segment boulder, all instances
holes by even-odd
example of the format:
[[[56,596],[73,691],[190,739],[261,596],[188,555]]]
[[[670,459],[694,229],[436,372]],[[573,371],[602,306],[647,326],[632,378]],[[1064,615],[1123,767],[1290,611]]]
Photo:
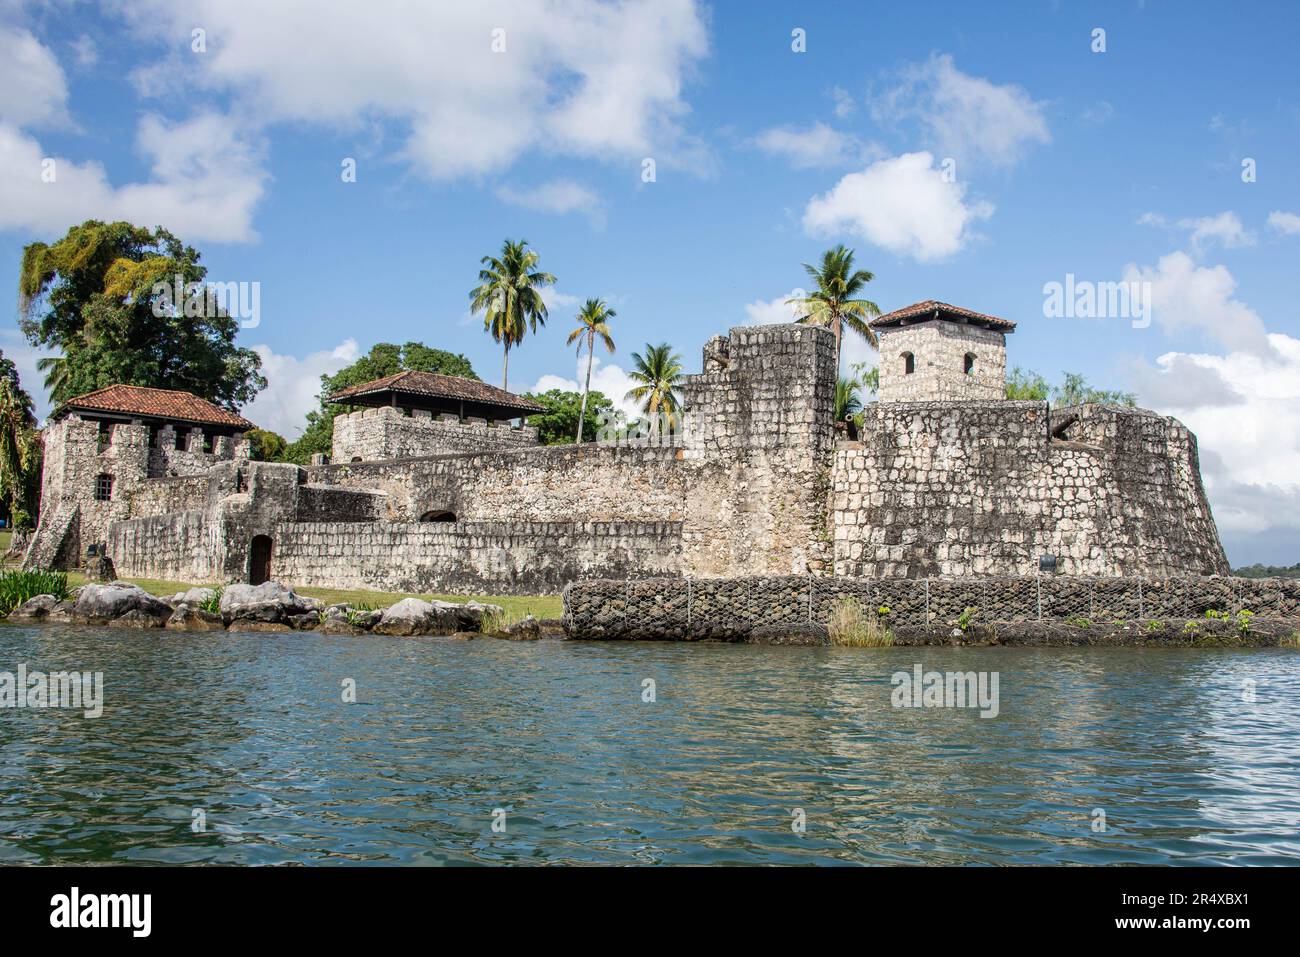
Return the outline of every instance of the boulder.
[[[320,613],[316,612],[306,612],[301,614],[290,615],[288,619],[288,624],[295,630],[315,630],[321,623]]]
[[[366,634],[365,629],[349,623],[345,616],[328,616],[324,622],[319,625],[317,629],[318,633],[325,635],[341,635],[354,636]]]
[[[51,595],[37,595],[20,604],[9,613],[9,619],[14,621],[31,620],[44,620],[60,603],[58,599]]]
[[[318,612],[324,604],[320,600],[298,595],[290,589],[277,582],[266,582],[260,585],[234,584],[226,586],[223,590],[219,606],[222,617],[229,624],[237,621],[250,623],[285,624],[292,616]]]
[[[514,624],[494,633],[495,637],[516,641],[535,641],[541,637],[541,629],[538,621],[533,615],[528,615],[520,621]]]
[[[135,585],[124,581],[115,581],[107,584],[87,584],[78,589],[71,613],[72,619],[86,623],[99,624],[112,622],[132,612],[138,612],[159,620],[159,624],[171,615],[172,609],[168,604]]]
[[[194,587],[177,596],[179,600],[195,607],[200,607],[206,602],[210,601],[216,593],[216,589],[209,587]]]
[[[562,640],[567,639],[567,632],[562,619],[539,619],[538,625],[541,638],[548,639]]]
[[[185,602],[180,602],[164,626],[169,630],[189,632],[199,632],[220,631],[224,630],[224,622],[220,615],[209,612]]]
[[[399,601],[384,611],[372,629],[375,633],[395,636],[432,635],[450,635],[460,631],[475,631],[481,621],[481,613],[460,604],[440,601],[430,602],[414,598],[407,598]]]
[[[85,574],[88,580],[92,582],[113,582],[117,577],[112,559],[106,555],[97,555],[87,560]]]
[[[107,627],[120,628],[153,629],[163,628],[165,617],[139,608],[135,608],[128,611],[122,615],[106,623]]]

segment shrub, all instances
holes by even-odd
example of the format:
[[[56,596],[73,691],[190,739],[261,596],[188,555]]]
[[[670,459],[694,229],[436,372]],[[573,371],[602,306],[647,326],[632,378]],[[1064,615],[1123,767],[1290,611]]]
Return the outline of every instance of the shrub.
[[[40,595],[50,595],[60,600],[66,599],[69,594],[66,573],[47,570],[15,570],[0,574],[0,616],[8,615],[14,608],[31,598]]]
[[[963,611],[956,619],[956,624],[959,629],[964,632],[968,629],[974,617],[979,610],[974,607],[968,606]]]
[[[833,644],[845,646],[862,647],[887,647],[894,645],[894,635],[890,630],[883,626],[880,615],[865,615],[861,604],[853,597],[841,597],[834,606],[828,627],[830,638]]]
[[[200,603],[199,607],[204,611],[213,614],[220,614],[220,603],[223,591],[222,587],[219,586],[212,589],[213,594],[208,598]]]

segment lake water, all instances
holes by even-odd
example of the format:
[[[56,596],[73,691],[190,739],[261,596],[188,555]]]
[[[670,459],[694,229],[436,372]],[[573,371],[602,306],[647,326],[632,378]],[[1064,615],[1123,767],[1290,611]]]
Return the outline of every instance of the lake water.
[[[67,710],[0,709],[0,863],[446,864],[477,863],[807,864],[860,863],[1298,864],[1300,854],[1300,652],[1276,650],[823,649],[743,646],[322,637],[313,635],[185,635],[72,628],[0,626],[0,669],[100,671],[105,679],[105,713],[95,720]],[[892,673],[925,670],[998,672],[999,715],[983,719],[975,709],[891,707]],[[355,681],[357,704],[342,701],[347,680]],[[803,834],[792,828],[797,808],[807,819]],[[653,681],[655,701],[643,701],[646,678]],[[198,809],[207,829],[193,831]]]

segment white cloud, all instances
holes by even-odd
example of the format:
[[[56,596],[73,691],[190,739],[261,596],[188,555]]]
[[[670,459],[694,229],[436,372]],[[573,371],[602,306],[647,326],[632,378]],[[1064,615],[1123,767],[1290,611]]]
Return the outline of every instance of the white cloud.
[[[0,25],[0,121],[18,127],[38,125],[59,125],[67,123],[66,103],[68,92],[64,74],[52,52],[26,30]]]
[[[408,131],[401,155],[430,178],[443,179],[503,171],[529,150],[621,161],[653,155],[660,165],[701,166],[701,150],[679,123],[688,109],[682,91],[695,66],[709,52],[705,17],[693,0],[636,0],[615,5],[585,0],[540,4],[526,0],[482,0],[473,4],[421,3],[387,0],[338,7],[321,17],[318,0],[143,0],[121,8],[138,32],[175,52],[175,40],[200,23],[207,31],[207,53],[173,52],[135,75],[139,88],[158,94],[177,84],[233,93],[247,112],[263,122],[305,121],[353,131],[378,118]],[[493,52],[494,38],[504,42],[504,52]]]
[[[1109,101],[1101,100],[1084,109],[1081,113],[1080,118],[1083,123],[1090,125],[1100,125],[1110,121],[1115,111],[1113,106]]]
[[[871,110],[876,121],[896,123],[911,119],[916,120],[940,155],[955,157],[959,162],[1007,167],[1020,160],[1028,146],[1052,140],[1044,115],[1046,103],[1033,100],[1026,91],[1012,84],[999,85],[956,69],[951,55],[933,55],[926,63],[914,65],[902,71],[901,83],[873,101]]]
[[[69,224],[92,218],[165,226],[187,241],[241,242],[255,239],[251,213],[264,192],[264,176],[257,149],[232,134],[227,118],[207,113],[171,126],[156,116],[144,116],[137,130],[137,147],[150,163],[152,175],[150,181],[113,187],[100,163],[47,156],[35,139],[9,125],[0,123],[0,167],[7,173],[0,181],[0,229],[22,229],[44,234],[61,233]],[[53,159],[54,182],[45,182],[42,177],[45,159]]]
[[[58,350],[52,350],[41,347],[33,347],[17,329],[0,328],[0,349],[6,358],[13,362],[18,372],[21,386],[32,397],[37,420],[43,420],[50,410],[50,404],[43,383],[44,376],[37,370],[36,364],[40,359],[58,354]]]
[[[1190,329],[1200,332],[1233,349],[1265,357],[1273,351],[1263,321],[1249,306],[1233,297],[1237,282],[1225,265],[1199,266],[1187,252],[1177,251],[1160,258],[1155,267],[1130,264],[1125,267],[1123,278],[1127,282],[1139,281],[1150,282],[1152,314],[1155,322],[1169,335]]]
[[[97,65],[99,58],[98,48],[93,38],[85,33],[72,42],[73,55],[77,66],[82,69],[90,69]]]
[[[1228,248],[1241,248],[1255,245],[1256,239],[1253,233],[1246,229],[1235,212],[1225,211],[1214,216],[1198,217],[1187,217],[1172,221],[1161,213],[1147,212],[1138,217],[1138,224],[1152,226],[1172,231],[1179,230],[1187,233],[1191,251],[1199,255],[1215,244]]]
[[[836,85],[830,90],[829,94],[834,101],[834,112],[837,117],[843,119],[853,114],[857,110],[857,105],[851,94],[846,90]]]
[[[637,385],[620,365],[606,364],[598,354],[594,359],[591,381],[591,389],[602,393],[613,402],[615,408],[623,412],[632,420],[642,414],[636,403],[625,399],[626,393]],[[587,357],[585,353],[577,358],[574,380],[553,374],[542,375],[530,391],[538,393],[556,389],[580,393],[585,380]]]
[[[771,128],[763,131],[754,138],[754,145],[768,154],[784,158],[796,169],[820,167],[833,167],[861,161],[867,151],[856,137],[836,130],[821,122],[815,122],[812,126],[802,129],[787,126]]]
[[[603,228],[605,221],[604,203],[596,193],[576,182],[566,179],[556,179],[524,190],[504,185],[497,190],[497,196],[504,202],[524,208],[545,213],[564,214],[575,212],[584,214],[595,228]]]
[[[264,344],[250,347],[261,357],[263,373],[269,385],[248,405],[240,413],[261,428],[276,432],[291,441],[299,437],[306,423],[307,412],[317,409],[321,375],[335,373],[358,359],[360,355],[359,343],[349,338],[331,350],[312,353],[303,358],[277,354]]]
[[[1267,220],[1268,225],[1275,230],[1288,235],[1300,234],[1300,216],[1294,213],[1277,210],[1270,213]]]
[[[945,257],[962,249],[971,238],[971,224],[992,215],[993,207],[986,202],[965,202],[966,186],[946,178],[941,170],[933,166],[933,156],[928,152],[917,152],[879,161],[861,172],[845,175],[828,193],[811,199],[803,214],[803,226],[812,236],[849,232],[894,253],[925,261]]]
[[[744,309],[747,317],[746,324],[758,324],[791,323],[797,319],[799,312],[796,306],[788,304],[788,299],[802,297],[803,290],[794,290],[769,301],[760,300],[745,304]]]
[[[1270,356],[1234,349],[1222,355],[1172,352],[1161,356],[1139,381],[1139,396],[1153,408],[1177,416],[1197,435],[1207,490],[1217,523],[1225,533],[1259,533],[1274,529],[1292,529],[1300,534],[1300,339],[1272,332],[1267,337],[1271,349]],[[1201,388],[1188,388],[1188,379],[1201,384]]]

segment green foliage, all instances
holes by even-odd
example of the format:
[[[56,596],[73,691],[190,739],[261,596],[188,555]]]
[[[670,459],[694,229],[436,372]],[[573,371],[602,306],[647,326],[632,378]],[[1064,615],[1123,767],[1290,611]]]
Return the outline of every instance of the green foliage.
[[[1239,634],[1243,636],[1248,635],[1250,631],[1254,613],[1245,609],[1240,609],[1236,616],[1236,627]]]
[[[1092,621],[1085,617],[1079,616],[1071,617],[1066,619],[1067,624],[1070,624],[1085,630],[1091,627]]]
[[[61,350],[62,355],[41,362],[53,403],[60,403],[76,395],[116,383],[186,390],[233,411],[249,401],[266,385],[255,351],[234,346],[240,321],[225,314],[184,316],[184,301],[175,302],[171,290],[178,275],[183,284],[202,282],[207,277],[198,252],[161,227],[151,231],[125,222],[105,223],[88,219],[51,245],[36,241],[24,247],[19,283],[22,332],[33,345]],[[153,291],[158,283],[167,283],[168,293]]]
[[[1153,619],[1146,622],[1145,628],[1150,633],[1163,632],[1167,627],[1167,623],[1162,620],[1157,620]]]
[[[527,418],[527,424],[539,428],[539,440],[546,445],[573,443],[577,428],[582,402],[582,394],[557,389],[538,394],[529,392],[525,397],[545,407],[547,412],[532,415]],[[618,415],[611,400],[599,391],[593,391],[588,394],[582,429],[583,442],[596,441],[602,414],[608,422]]]
[[[252,429],[245,434],[250,446],[250,453],[253,460],[268,462],[278,462],[283,461],[289,444],[285,438],[272,431],[260,429]]]
[[[616,349],[608,326],[609,320],[617,315],[616,311],[609,308],[603,300],[589,298],[576,317],[578,324],[571,332],[566,343],[572,345],[576,340],[579,357],[585,343],[588,351],[588,361],[579,417],[585,420],[594,354],[595,341],[598,337],[611,355]],[[584,441],[585,428],[580,433],[576,420],[574,426],[575,441],[580,442]]]
[[[43,447],[40,434],[36,429],[31,397],[22,389],[12,363],[0,354],[0,498],[7,507],[14,530],[24,531],[33,527],[33,518],[39,506]]]
[[[1186,634],[1194,634],[1200,632],[1200,622],[1193,620],[1187,620],[1184,625],[1182,631]]]
[[[866,615],[860,601],[850,596],[844,596],[835,603],[828,626],[829,636],[832,644],[855,647],[888,647],[894,644],[895,636],[882,622],[883,615]]]
[[[375,611],[375,606],[364,602],[360,602],[348,607],[345,613],[348,624],[355,626],[359,626],[371,612]]]
[[[1057,406],[1069,406],[1083,404],[1105,404],[1131,406],[1136,404],[1135,394],[1112,390],[1102,390],[1093,388],[1088,385],[1084,376],[1076,373],[1064,373],[1063,383],[1056,386],[1050,385],[1045,378],[1034,372],[1015,367],[1007,378],[1006,398],[1016,400],[1050,401]]]
[[[816,287],[804,297],[787,300],[788,304],[796,306],[801,313],[797,322],[825,326],[832,330],[835,337],[837,375],[839,370],[842,339],[846,328],[862,337],[874,348],[878,348],[878,338],[869,325],[870,319],[880,315],[880,310],[874,302],[854,297],[875,277],[870,271],[853,269],[854,251],[841,244],[824,252],[820,265],[802,264]]]
[[[1258,563],[1233,570],[1233,575],[1254,579],[1265,578],[1273,578],[1300,579],[1300,563],[1290,566],[1268,566]]]
[[[285,449],[280,460],[302,465],[308,464],[313,454],[330,454],[332,447],[333,419],[337,415],[354,410],[358,407],[325,404],[326,397],[348,387],[408,370],[478,379],[469,361],[465,356],[430,347],[418,342],[408,342],[401,346],[390,343],[379,343],[372,347],[369,353],[333,375],[322,375],[318,409],[308,413],[306,427],[302,435]]]
[[[842,422],[851,416],[858,416],[862,411],[863,407],[859,392],[861,385],[857,378],[849,378],[841,377],[837,379],[834,400],[834,422]]]
[[[491,334],[494,341],[503,345],[504,354],[502,388],[507,389],[509,349],[520,344],[528,331],[536,332],[538,324],[544,326],[548,313],[541,294],[542,288],[556,282],[555,275],[535,269],[540,259],[536,251],[527,249],[527,240],[505,240],[499,257],[485,256],[480,260],[484,268],[479,271],[479,285],[470,292],[472,314],[484,313],[484,329]]]
[[[678,417],[679,403],[676,391],[683,377],[682,360],[680,355],[674,352],[667,342],[655,346],[647,343],[645,354],[632,353],[633,365],[629,377],[639,384],[626,393],[625,398],[640,403],[642,410],[653,424],[661,418],[670,430],[675,429]]]
[[[960,615],[956,618],[956,624],[959,629],[964,632],[968,630],[974,618],[978,611],[977,607],[967,606]]]
[[[70,595],[66,573],[46,570],[14,570],[0,574],[0,616],[6,616],[16,607],[31,598],[41,595],[50,595],[59,600],[65,599]]]
[[[220,586],[212,588],[212,594],[206,599],[200,603],[199,607],[204,611],[213,614],[220,614],[220,603],[224,588]]]

